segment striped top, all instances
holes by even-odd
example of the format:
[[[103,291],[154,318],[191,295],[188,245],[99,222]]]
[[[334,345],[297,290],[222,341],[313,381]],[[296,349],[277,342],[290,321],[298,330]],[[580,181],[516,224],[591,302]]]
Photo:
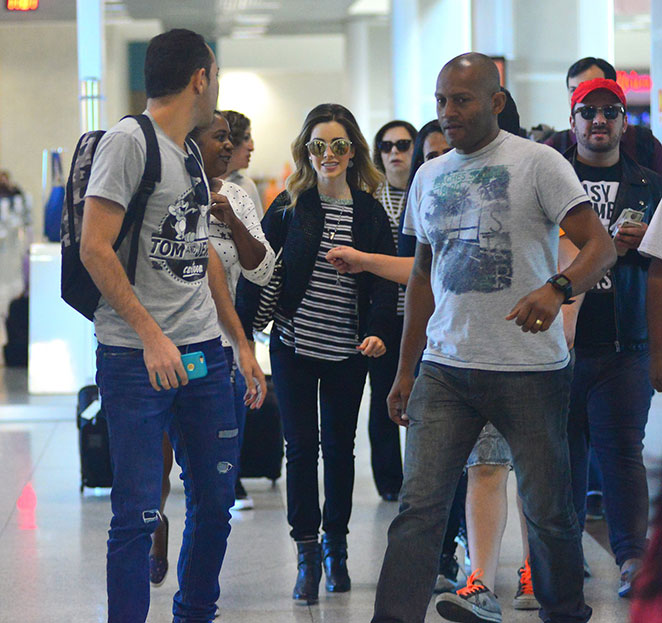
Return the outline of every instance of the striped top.
[[[339,245],[354,246],[352,236],[353,200],[342,200],[320,195],[324,218],[323,235],[312,274],[301,303],[292,318],[285,317],[278,308],[273,317],[281,339],[285,345],[294,349],[296,354],[330,361],[341,361],[359,353],[355,348],[359,345],[358,326],[358,300],[356,275],[340,275],[325,257],[330,249]]]
[[[400,220],[401,214],[405,207],[406,191],[395,187],[385,182],[379,186],[375,193],[375,197],[383,206],[388,216],[395,245],[397,250]],[[397,316],[404,316],[405,294],[405,289],[403,285],[399,285],[398,291]]]

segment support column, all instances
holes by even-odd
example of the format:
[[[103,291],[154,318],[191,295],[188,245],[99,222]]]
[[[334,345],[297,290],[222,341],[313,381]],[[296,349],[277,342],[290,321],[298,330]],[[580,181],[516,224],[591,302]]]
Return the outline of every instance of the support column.
[[[614,37],[613,0],[558,0],[554,3],[532,3],[527,0],[513,0],[514,49],[512,60],[508,58],[506,86],[510,89],[517,104],[523,126],[527,128],[542,122],[553,126],[558,130],[569,128],[569,110],[565,80],[568,67],[577,60],[586,56],[594,56],[614,60]]]
[[[81,133],[106,127],[106,121],[104,117],[103,96],[103,80],[105,43],[104,22],[104,0],[77,0],[77,31],[79,91],[81,122]]]
[[[345,46],[346,90],[348,101],[348,106],[355,116],[364,135],[369,144],[377,130],[385,123],[393,118],[392,89],[392,76],[390,60],[390,26],[387,16],[356,16],[347,23],[345,31]]]
[[[471,0],[393,0],[392,7],[393,94],[395,106],[395,116],[408,120],[418,127],[437,116],[434,95],[437,76],[443,65],[458,54],[471,51],[472,31]]]

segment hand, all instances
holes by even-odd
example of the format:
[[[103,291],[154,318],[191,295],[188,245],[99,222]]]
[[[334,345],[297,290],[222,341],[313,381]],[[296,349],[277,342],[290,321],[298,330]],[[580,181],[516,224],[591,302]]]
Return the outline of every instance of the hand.
[[[401,426],[407,427],[409,424],[409,419],[406,413],[407,404],[414,384],[414,376],[402,376],[398,374],[395,379],[394,383],[387,398],[387,404],[389,416],[392,421]]]
[[[515,306],[505,318],[508,321],[515,319],[517,325],[522,327],[522,331],[534,333],[548,330],[552,323],[558,314],[564,299],[563,293],[547,282],[544,286],[535,290],[519,300]]]
[[[210,212],[219,221],[229,225],[235,217],[234,212],[228,198],[215,192],[211,192],[211,205]]]
[[[620,227],[617,233],[614,237],[614,243],[619,256],[625,255],[629,249],[637,250],[648,227],[648,225],[642,222],[639,226],[624,224]]]
[[[361,344],[355,348],[361,352],[362,355],[375,358],[382,356],[386,351],[385,345],[381,338],[374,336],[370,336],[365,338]]]
[[[576,322],[567,321],[564,317],[563,327],[564,331],[564,336],[569,351],[574,347],[575,338],[576,334]]]
[[[650,371],[650,376],[653,387],[657,392],[662,392],[662,354],[658,355],[651,354]]]
[[[248,343],[246,341],[238,350],[236,358],[238,368],[245,380],[247,388],[244,398],[244,404],[251,409],[257,409],[261,407],[267,394],[266,381],[264,375],[255,358]]]
[[[336,269],[340,274],[344,274],[348,273],[353,274],[365,271],[363,264],[364,258],[367,254],[352,247],[344,246],[337,246],[328,251],[326,258]]]
[[[179,350],[169,338],[161,332],[154,338],[144,342],[143,358],[148,372],[151,385],[157,391],[163,389],[167,390],[188,384],[188,377],[181,360],[181,354]],[[156,375],[158,374],[161,385],[157,384]]]

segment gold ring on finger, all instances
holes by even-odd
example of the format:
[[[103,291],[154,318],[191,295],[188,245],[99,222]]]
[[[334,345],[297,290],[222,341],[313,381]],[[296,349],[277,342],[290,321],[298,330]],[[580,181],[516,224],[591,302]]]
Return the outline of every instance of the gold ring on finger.
[[[535,322],[535,326],[539,327],[542,326],[543,322],[541,319],[537,319]]]

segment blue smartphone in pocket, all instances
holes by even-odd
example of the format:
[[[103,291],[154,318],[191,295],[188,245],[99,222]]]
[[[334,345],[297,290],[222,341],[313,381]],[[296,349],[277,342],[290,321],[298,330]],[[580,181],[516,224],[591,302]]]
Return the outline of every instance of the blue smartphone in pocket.
[[[205,356],[202,351],[195,351],[197,352],[188,353],[181,355],[182,363],[186,372],[188,380],[191,380],[205,377],[208,373]],[[157,384],[161,386],[159,375],[157,373],[156,378]]]

